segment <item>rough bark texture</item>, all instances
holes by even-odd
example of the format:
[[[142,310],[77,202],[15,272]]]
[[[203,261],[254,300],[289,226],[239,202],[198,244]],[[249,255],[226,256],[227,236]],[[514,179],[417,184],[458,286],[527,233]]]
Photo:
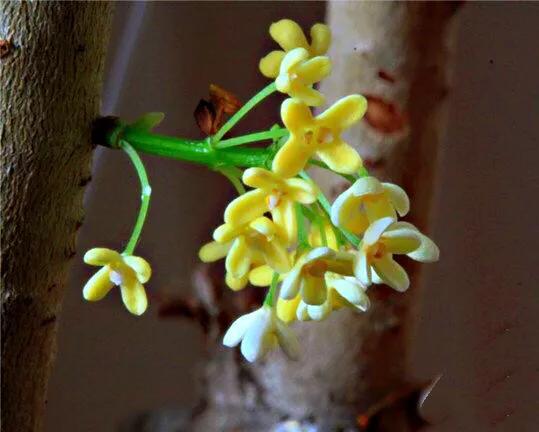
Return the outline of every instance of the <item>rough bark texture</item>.
[[[430,201],[432,196],[437,152],[443,127],[443,115],[448,91],[453,20],[458,3],[358,2],[328,4],[328,22],[335,36],[330,53],[334,64],[331,78],[323,83],[322,89],[330,103],[347,94],[358,92],[369,96],[370,106],[367,118],[349,134],[348,139],[359,149],[373,175],[401,184],[411,197],[413,211],[408,219],[427,232]],[[343,311],[318,324],[300,324],[296,326],[303,348],[302,361],[290,362],[279,353],[272,354],[266,362],[253,365],[246,364],[235,351],[216,348],[207,370],[207,408],[198,419],[200,430],[226,430],[235,426],[240,430],[268,430],[285,417],[311,422],[323,430],[331,431],[355,426],[355,416],[407,382],[407,359],[410,331],[413,325],[419,290],[418,267],[408,265],[413,287],[405,294],[396,293],[385,287],[373,287],[369,292],[374,305],[366,315]],[[376,430],[410,431],[405,412],[390,411],[381,419]],[[346,187],[338,177],[320,173],[318,179],[333,196]]]
[[[90,161],[92,150],[90,135],[91,122],[98,115],[102,76],[112,8],[108,3],[42,2],[29,3],[6,1],[0,5],[0,37],[7,41],[0,60],[0,103],[2,263],[1,275],[2,347],[2,431],[7,432],[36,431],[41,429],[49,373],[54,356],[57,318],[61,304],[69,261],[75,253],[75,236],[83,220],[82,199],[84,187],[90,179]]]

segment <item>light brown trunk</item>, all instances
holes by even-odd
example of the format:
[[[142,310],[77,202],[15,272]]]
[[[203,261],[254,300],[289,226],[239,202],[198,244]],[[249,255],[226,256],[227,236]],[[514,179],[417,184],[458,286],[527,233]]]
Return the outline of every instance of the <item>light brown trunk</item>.
[[[98,114],[106,45],[110,27],[111,9],[109,3],[87,2],[19,2],[3,1],[0,6],[0,37],[4,40],[0,68],[1,216],[2,267],[1,271],[2,351],[2,432],[37,431],[41,429],[49,373],[54,356],[57,319],[61,304],[69,262],[75,253],[75,236],[83,220],[82,199],[85,184],[90,180],[91,138],[91,122]]]
[[[459,5],[455,3],[364,2],[328,3],[328,22],[335,36],[330,53],[333,63],[332,76],[321,87],[330,103],[347,94],[358,93],[369,95],[370,105],[368,116],[347,138],[360,152],[374,175],[401,185],[407,190],[412,202],[410,221],[428,233],[428,217],[435,176],[437,150],[443,129],[443,115],[447,103],[454,14]],[[312,421],[323,430],[333,431],[356,424],[355,416],[407,382],[407,359],[410,345],[409,340],[420,292],[418,266],[408,266],[413,286],[406,294],[396,293],[385,287],[372,287],[369,292],[373,305],[369,313],[338,312],[322,323],[296,324],[303,350],[300,362],[290,362],[280,353],[273,354],[263,363],[247,365],[235,351],[216,347],[207,369],[207,407],[198,419],[200,430],[219,430],[236,427],[240,430],[268,430],[283,418]],[[410,431],[405,412],[389,411],[376,430]],[[333,197],[346,186],[338,177],[321,174],[318,179]]]

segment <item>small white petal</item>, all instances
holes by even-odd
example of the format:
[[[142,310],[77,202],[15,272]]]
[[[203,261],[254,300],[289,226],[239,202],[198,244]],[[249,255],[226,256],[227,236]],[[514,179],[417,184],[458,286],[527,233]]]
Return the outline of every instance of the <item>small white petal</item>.
[[[395,222],[393,218],[389,217],[384,217],[386,218],[379,219],[373,222],[367,229],[364,234],[363,240],[362,240],[365,245],[372,245],[376,243],[384,232],[391,224]]]
[[[255,311],[240,317],[234,321],[225,334],[223,340],[223,344],[229,347],[233,347],[239,344],[254,319],[256,319],[256,313],[259,311]]]

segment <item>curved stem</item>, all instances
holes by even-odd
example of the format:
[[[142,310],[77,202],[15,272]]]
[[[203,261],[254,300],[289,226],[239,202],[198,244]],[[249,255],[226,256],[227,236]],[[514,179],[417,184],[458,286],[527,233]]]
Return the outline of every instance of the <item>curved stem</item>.
[[[235,188],[238,194],[241,195],[246,193],[245,187],[243,185],[240,179],[242,175],[238,176],[235,172],[234,167],[223,167],[218,169],[218,171],[226,177],[232,184]]]
[[[126,141],[121,141],[121,148],[126,152],[135,168],[139,177],[141,188],[141,204],[139,212],[133,231],[126,247],[122,253],[126,255],[132,255],[140,237],[142,229],[144,225],[150,203],[151,189],[145,168],[135,149]]]
[[[248,143],[260,141],[280,138],[289,134],[288,130],[285,128],[281,128],[277,129],[271,129],[267,131],[258,132],[246,135],[223,140],[213,146],[218,149],[228,148],[241,145]]]
[[[279,280],[279,273],[275,272],[274,271],[272,278],[271,284],[269,289],[264,300],[263,304],[267,306],[272,307],[274,306],[274,300],[278,282]]]
[[[276,91],[276,87],[274,81],[255,95],[234,114],[220,129],[212,138],[212,143],[217,144],[229,130],[237,124],[250,110],[264,99],[271,94]]]

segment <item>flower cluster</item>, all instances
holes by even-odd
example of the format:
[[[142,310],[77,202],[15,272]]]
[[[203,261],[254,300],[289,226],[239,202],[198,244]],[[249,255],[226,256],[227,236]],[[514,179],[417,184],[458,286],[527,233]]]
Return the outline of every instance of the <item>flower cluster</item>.
[[[343,140],[342,132],[360,120],[366,111],[366,99],[359,94],[346,96],[315,117],[310,107],[322,105],[325,97],[312,87],[331,71],[331,61],[324,55],[329,47],[330,33],[326,25],[318,24],[312,27],[310,46],[300,27],[291,20],[282,20],[270,26],[270,35],[283,49],[271,52],[260,61],[260,70],[266,76],[275,79],[276,90],[291,96],[281,104],[281,119],[288,133],[279,144],[270,169],[250,168],[243,172],[242,183],[252,189],[233,200],[224,211],[224,222],[213,234],[214,241],[203,246],[199,255],[202,261],[210,262],[226,257],[226,283],[234,290],[242,289],[249,283],[258,286],[271,286],[262,308],[236,319],[225,335],[223,344],[233,347],[241,342],[241,351],[247,360],[254,362],[279,343],[289,356],[296,356],[297,344],[287,324],[297,319],[303,321],[324,319],[333,311],[344,308],[366,311],[370,305],[366,290],[372,283],[384,283],[399,291],[407,290],[409,282],[406,272],[394,259],[394,255],[405,254],[418,261],[428,262],[438,260],[438,250],[434,243],[410,224],[397,221],[397,216],[405,216],[409,210],[409,201],[405,191],[393,184],[380,182],[362,169],[362,161],[356,150]],[[316,186],[304,171],[314,160],[334,172],[350,176],[354,179],[354,183],[329,206]]]
[[[414,260],[424,262],[437,261],[439,254],[436,244],[412,225],[398,220],[410,211],[409,199],[404,190],[396,185],[379,181],[367,172],[357,151],[344,140],[343,133],[363,117],[367,107],[367,100],[359,94],[345,96],[315,116],[312,109],[325,104],[325,97],[313,86],[331,73],[331,61],[326,55],[331,39],[330,31],[325,24],[316,24],[311,29],[309,42],[297,23],[285,19],[270,25],[270,35],[283,49],[273,51],[260,61],[260,72],[273,81],[243,105],[215,85],[210,92],[217,105],[228,104],[218,113],[208,118],[195,111],[196,121],[211,120],[201,128],[211,135],[200,141],[154,134],[152,130],[163,118],[162,114],[150,113],[131,124],[103,119],[104,130],[99,131],[109,148],[121,148],[128,154],[139,176],[142,191],[139,215],[129,242],[122,253],[102,248],[91,249],[84,257],[86,263],[103,267],[88,281],[83,290],[84,298],[91,301],[101,300],[115,285],[120,286],[123,302],[130,313],[140,315],[147,309],[147,300],[143,284],[150,280],[151,270],[147,261],[133,255],[147,214],[151,190],[144,166],[136,150],[204,165],[223,174],[232,182],[239,194],[226,208],[222,224],[213,233],[213,240],[200,248],[199,257],[204,263],[225,259],[226,285],[236,292],[248,286],[267,287],[267,294],[260,308],[237,319],[226,332],[223,343],[230,347],[241,344],[241,352],[248,361],[256,361],[279,345],[289,357],[297,357],[299,345],[289,324],[295,321],[322,320],[341,308],[365,312],[370,306],[367,290],[372,284],[385,284],[400,292],[405,291],[410,283],[407,273],[395,259],[396,255],[405,255]],[[226,135],[255,105],[275,91],[288,95],[279,108],[283,127],[276,125],[267,130],[230,138]],[[348,180],[350,187],[330,203],[305,170],[312,166],[328,170]],[[244,145],[266,139],[273,142],[264,148]],[[224,125],[223,113],[232,115]]]

